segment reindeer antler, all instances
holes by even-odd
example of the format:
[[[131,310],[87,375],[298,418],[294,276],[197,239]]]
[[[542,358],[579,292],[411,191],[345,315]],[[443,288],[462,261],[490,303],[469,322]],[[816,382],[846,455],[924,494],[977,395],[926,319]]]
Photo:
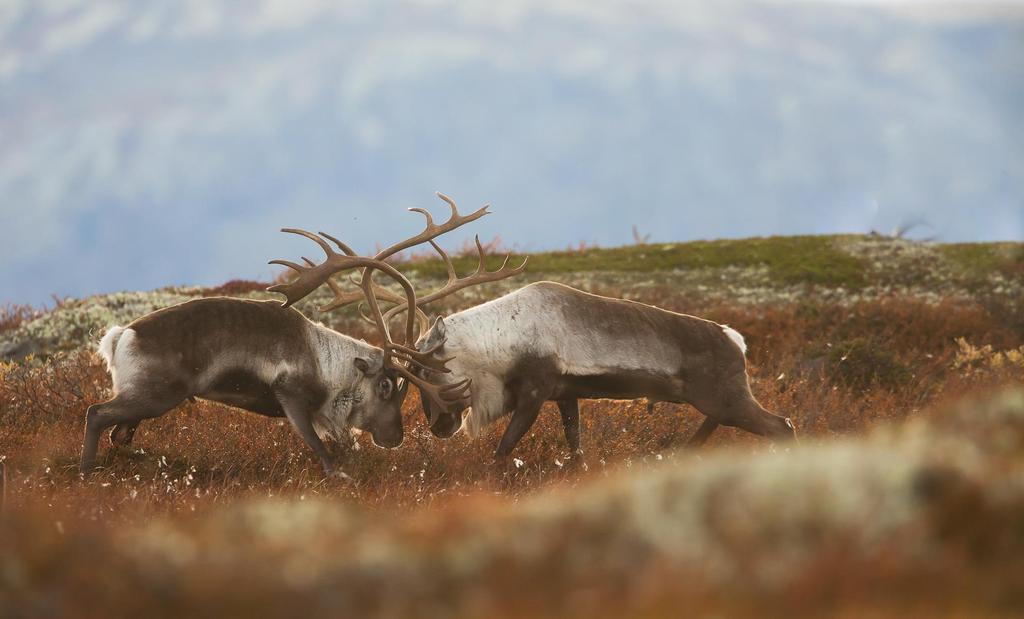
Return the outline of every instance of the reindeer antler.
[[[357,267],[364,267],[364,273],[370,269],[379,269],[397,281],[406,292],[407,302],[415,304],[415,291],[408,279],[390,264],[378,259],[351,255],[343,255],[333,250],[321,236],[299,229],[286,228],[283,232],[301,235],[317,243],[325,251],[326,258],[323,263],[317,265],[310,259],[303,257],[306,266],[280,259],[272,260],[269,264],[279,264],[293,269],[299,274],[292,282],[269,287],[268,291],[284,294],[287,299],[284,305],[289,306],[308,295],[338,272]],[[377,326],[386,341],[391,341],[387,324],[382,317],[370,278],[363,276],[363,292],[376,319]],[[412,337],[414,326],[414,314],[410,314],[410,318],[407,330],[407,337]]]
[[[345,243],[326,233],[315,234],[304,230],[288,228],[281,231],[303,236],[317,243],[325,253],[326,259],[320,265],[303,256],[304,265],[284,260],[274,260],[269,263],[286,266],[296,271],[298,276],[291,282],[270,287],[269,291],[284,294],[287,299],[284,305],[288,306],[307,296],[322,284],[327,283],[335,297],[319,309],[324,313],[364,299],[367,303],[370,315],[362,315],[375,324],[384,342],[385,364],[394,369],[409,382],[413,383],[431,399],[442,406],[465,397],[471,384],[468,379],[452,385],[436,385],[417,376],[409,368],[415,366],[435,372],[448,373],[447,364],[452,358],[438,359],[433,356],[443,342],[429,350],[419,351],[412,347],[418,325],[421,333],[428,328],[427,318],[421,307],[471,285],[499,280],[521,273],[525,267],[525,262],[517,268],[507,269],[508,257],[497,271],[486,271],[484,251],[477,236],[476,243],[479,255],[478,269],[464,279],[457,276],[450,258],[433,239],[488,214],[488,205],[466,216],[459,214],[455,201],[438,191],[438,196],[450,206],[451,213],[447,221],[438,225],[427,210],[419,208],[408,209],[424,215],[427,224],[423,232],[380,251],[373,258],[359,256]],[[428,241],[445,262],[449,280],[442,288],[418,301],[413,287],[407,278],[385,260],[398,252]],[[346,292],[331,278],[337,273],[354,268],[362,268],[358,291]],[[377,270],[381,271],[399,283],[405,293],[404,298],[376,285],[372,273]],[[407,314],[404,342],[393,342],[388,327],[390,320],[403,311]],[[394,305],[385,314],[380,311],[379,298]],[[326,240],[333,242],[341,252],[333,250]]]
[[[468,215],[460,215],[455,201],[439,191],[435,194],[450,206],[450,214],[447,220],[441,224],[436,223],[428,210],[420,208],[408,208],[409,211],[422,214],[426,220],[426,226],[421,233],[381,250],[373,258],[383,260],[397,253],[428,241],[436,248],[435,238],[489,214],[489,204]],[[324,308],[336,309],[358,301],[366,295],[339,293],[337,288],[331,287],[335,292],[335,299]],[[387,322],[409,307],[408,302],[391,308],[383,318]],[[422,333],[429,323],[421,309],[422,303],[416,305],[417,319],[420,323]],[[372,276],[372,269],[364,269],[362,276],[364,281]],[[467,284],[430,300],[435,300],[472,284]],[[341,243],[332,237],[320,233],[343,247]],[[406,339],[405,344],[410,345],[416,340]],[[382,290],[375,287],[376,292]],[[377,322],[373,316],[372,321]],[[412,323],[410,318],[407,323]]]
[[[510,256],[506,255],[500,267],[493,272],[486,269],[484,249],[477,235],[474,239],[478,254],[478,264],[476,270],[469,275],[461,278],[458,276],[451,258],[438,244],[432,240],[428,241],[445,263],[448,279],[446,283],[439,289],[417,300],[417,312],[422,313],[422,307],[432,302],[452,294],[462,289],[479,284],[497,281],[520,274],[524,271],[529,257],[526,257],[518,267],[508,268]],[[403,303],[398,303],[387,311],[384,315],[384,320],[388,321],[399,313],[406,310],[408,306]]]
[[[426,227],[420,234],[382,250],[373,257],[383,259],[403,250],[426,242],[478,219],[490,213],[489,209],[490,205],[486,205],[471,214],[464,216],[460,215],[455,201],[441,192],[436,192],[436,195],[448,204],[451,211],[448,220],[441,224],[435,224],[431,215],[426,209],[418,208],[408,208],[409,211],[422,214],[426,219]]]

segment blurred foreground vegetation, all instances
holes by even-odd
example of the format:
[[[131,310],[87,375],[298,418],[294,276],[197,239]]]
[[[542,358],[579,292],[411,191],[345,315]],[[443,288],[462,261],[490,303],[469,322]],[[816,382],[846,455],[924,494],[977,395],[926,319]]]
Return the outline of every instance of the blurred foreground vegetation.
[[[0,325],[0,462],[5,480],[0,528],[0,616],[364,615],[387,616],[807,616],[908,617],[1019,616],[1024,604],[1024,281],[1019,244],[935,245],[869,235],[651,245],[533,255],[527,278],[472,290],[433,309],[443,314],[487,300],[530,281],[547,278],[728,323],[746,335],[754,393],[765,406],[793,417],[802,443],[778,446],[730,429],[719,429],[702,451],[677,450],[702,419],[689,407],[661,404],[649,415],[644,402],[592,401],[581,404],[584,457],[568,458],[556,409],[549,404],[507,468],[489,463],[503,423],[479,440],[437,440],[425,430],[416,396],[405,402],[407,441],[397,450],[335,448],[353,482],[322,479],[319,463],[286,424],[200,400],[142,425],[131,449],[102,449],[102,469],[86,480],[76,474],[85,407],[108,396],[109,378],[92,348],[105,328],[188,298],[221,294],[268,298],[260,282],[231,282],[219,288],[175,288],[65,300],[50,310],[6,308]],[[372,341],[372,330],[353,313],[317,314],[325,295],[301,304],[302,312]],[[423,288],[440,285],[424,256],[409,256],[404,266]]]

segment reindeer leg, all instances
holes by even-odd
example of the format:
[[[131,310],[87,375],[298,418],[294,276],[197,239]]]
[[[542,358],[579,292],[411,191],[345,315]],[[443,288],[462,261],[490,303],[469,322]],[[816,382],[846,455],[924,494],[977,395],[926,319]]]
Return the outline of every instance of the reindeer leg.
[[[321,461],[325,474],[331,476],[348,477],[344,473],[336,469],[330,454],[313,427],[313,415],[324,405],[326,396],[315,384],[310,384],[295,376],[283,375],[276,379],[272,387],[273,393],[285,416],[297,432]]]
[[[524,388],[517,401],[516,406],[510,421],[495,453],[495,460],[503,460],[507,458],[526,432],[534,423],[546,398],[534,394],[538,393],[538,389],[532,389],[532,395]]]
[[[315,431],[312,421],[313,414],[317,407],[302,391],[296,392],[293,384],[292,388],[278,388],[275,392],[275,396],[280,404],[285,416],[297,432],[321,461],[326,476],[348,477],[342,472],[337,470],[327,449]]]
[[[104,425],[101,416],[106,407],[113,407],[118,404],[115,398],[105,403],[92,405],[87,410],[84,442],[80,465],[80,473],[85,474],[90,472],[94,467],[101,432],[110,424]]]
[[[85,435],[80,470],[83,474],[90,472],[94,467],[100,437],[103,431],[114,425],[137,425],[142,420],[160,416],[175,407],[185,398],[185,394],[180,390],[172,388],[162,391],[150,392],[143,396],[123,392],[106,402],[90,406],[87,412]]]
[[[739,428],[757,435],[772,439],[787,440],[795,439],[795,431],[791,420],[772,413],[763,408],[755,400],[740,405],[728,412],[720,422],[725,425]]]
[[[696,448],[702,446],[713,432],[719,427],[720,423],[710,417],[706,417],[702,424],[698,429],[695,434],[691,437],[687,443],[687,447]]]
[[[336,470],[328,450],[314,430],[310,413],[305,408],[291,405],[287,402],[282,402],[285,415],[294,428],[321,461],[326,476],[345,476],[343,472]]]
[[[792,423],[789,419],[770,412],[758,403],[751,392],[746,374],[741,373],[736,375],[718,389],[718,395],[714,397],[704,397],[698,402],[692,403],[709,418],[697,431],[694,440],[700,436],[707,437],[716,426],[705,428],[710,421],[726,426],[739,428],[754,434],[772,439],[795,439],[795,433]]]
[[[566,440],[571,451],[578,455],[583,453],[580,447],[580,426],[578,400],[574,399],[569,399],[565,400],[558,400],[556,403],[560,412]]]

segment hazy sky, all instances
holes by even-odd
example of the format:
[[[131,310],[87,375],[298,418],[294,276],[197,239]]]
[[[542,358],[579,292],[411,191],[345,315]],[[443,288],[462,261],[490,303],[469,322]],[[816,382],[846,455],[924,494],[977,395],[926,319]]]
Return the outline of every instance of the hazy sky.
[[[403,210],[415,206],[445,211],[434,190],[454,196],[467,212],[489,201],[494,212],[473,230],[522,249],[562,248],[583,241],[608,246],[630,242],[632,224],[656,241],[780,234],[885,231],[906,222],[925,221],[917,233],[943,240],[1024,239],[1024,4],[896,2],[620,2],[535,0],[383,2],[75,1],[0,1],[0,302],[45,302],[51,294],[68,295],[272,276],[267,259],[316,254],[307,242],[277,233],[283,225],[327,230],[365,251],[418,231],[422,219]]]

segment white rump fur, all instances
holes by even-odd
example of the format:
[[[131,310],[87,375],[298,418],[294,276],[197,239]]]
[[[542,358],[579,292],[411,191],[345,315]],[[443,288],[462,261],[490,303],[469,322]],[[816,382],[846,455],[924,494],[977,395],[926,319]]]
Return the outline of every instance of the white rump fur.
[[[108,371],[113,372],[114,352],[118,341],[126,329],[118,325],[109,329],[102,338],[99,344],[98,351],[99,355],[103,358],[106,363]]]
[[[133,329],[116,326],[109,329],[100,342],[98,352],[105,361],[112,380],[113,393],[117,394],[122,390],[123,386],[128,384],[138,368],[134,343],[136,333]]]
[[[740,333],[726,325],[722,325],[722,328],[725,333],[739,348],[741,352],[745,355],[746,349],[746,345],[743,337]]]

